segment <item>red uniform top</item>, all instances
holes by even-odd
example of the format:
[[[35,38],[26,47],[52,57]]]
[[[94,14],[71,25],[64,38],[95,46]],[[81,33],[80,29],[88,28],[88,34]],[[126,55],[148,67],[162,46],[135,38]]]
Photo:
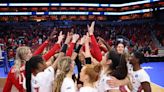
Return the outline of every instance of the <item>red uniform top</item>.
[[[73,53],[75,45],[76,44],[72,42],[69,44],[69,48],[66,53],[66,56],[70,56],[71,58],[72,53]]]
[[[45,59],[46,62],[50,57],[51,59],[51,55],[52,57],[57,51],[58,50],[60,49],[60,44],[56,44],[49,50],[49,53],[48,51],[45,55],[41,56]]]
[[[98,44],[94,36],[95,35],[92,35],[90,36],[91,40],[91,53],[94,58],[98,61],[101,62],[102,58],[102,54]]]
[[[3,92],[11,92],[12,85],[14,85],[19,91],[20,92],[25,92],[23,88],[22,82],[23,80],[23,75],[25,71],[25,69],[21,69],[23,70],[19,72],[22,74],[17,78],[16,78],[14,70],[14,68],[11,68],[10,72],[8,74],[7,79],[5,85],[3,89]],[[60,45],[59,44],[55,44],[51,50],[47,53],[44,55],[43,56],[44,59],[47,60],[53,55],[55,54],[58,49],[60,49]],[[40,54],[48,44],[48,41],[46,41],[40,46],[39,47],[34,53],[33,56]],[[22,66],[24,66],[23,64]]]
[[[20,74],[22,74],[16,78],[15,72],[14,68],[11,68],[9,73],[8,74],[5,85],[3,89],[3,92],[11,92],[12,85],[13,85],[17,88],[19,92],[25,92],[25,91],[22,85],[23,81],[23,76],[25,72],[24,68],[21,72],[20,70]]]
[[[94,35],[91,35],[90,37],[91,41],[90,50],[91,54],[97,61],[101,62],[102,58],[102,54],[100,48],[100,47],[95,38]],[[85,52],[85,46],[84,46],[82,48]]]

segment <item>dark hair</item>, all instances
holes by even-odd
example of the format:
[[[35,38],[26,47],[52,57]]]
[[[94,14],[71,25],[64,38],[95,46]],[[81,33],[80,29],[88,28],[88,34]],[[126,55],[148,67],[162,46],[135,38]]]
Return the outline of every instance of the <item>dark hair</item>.
[[[37,69],[38,69],[38,65],[39,63],[43,63],[43,59],[42,56],[38,55],[39,56],[33,56],[30,60],[26,62],[25,69],[26,85],[26,90],[27,92],[31,92],[31,76],[32,70]]]
[[[112,72],[109,74],[117,78],[118,79],[123,79],[127,76],[128,70],[127,69],[125,55],[123,54],[119,54],[115,51],[110,51],[108,54],[108,59],[111,59],[112,61],[112,65],[111,63],[109,67],[112,69]]]
[[[126,44],[125,41],[116,41],[115,46],[116,48],[118,45],[119,44],[123,44],[125,48]]]
[[[139,59],[139,64],[143,64],[141,63],[146,62],[146,60],[144,56],[144,54],[139,51],[134,51],[133,53],[136,58]]]

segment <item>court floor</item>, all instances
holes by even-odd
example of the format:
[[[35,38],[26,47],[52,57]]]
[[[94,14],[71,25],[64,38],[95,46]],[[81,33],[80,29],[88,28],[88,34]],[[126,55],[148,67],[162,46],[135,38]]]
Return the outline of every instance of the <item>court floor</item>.
[[[150,63],[146,63],[142,64],[142,68],[144,68],[149,75],[151,79],[152,84],[151,82],[152,92],[164,92],[164,62],[148,62]]]

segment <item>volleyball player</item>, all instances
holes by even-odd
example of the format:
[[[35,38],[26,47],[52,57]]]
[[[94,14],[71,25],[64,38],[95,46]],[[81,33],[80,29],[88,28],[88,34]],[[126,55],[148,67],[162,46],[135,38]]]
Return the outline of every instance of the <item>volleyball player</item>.
[[[113,87],[107,84],[107,81],[110,80],[111,80],[111,76],[113,76],[119,79],[124,79],[127,75],[127,70],[125,57],[123,55],[119,55],[117,52],[113,51],[109,51],[108,55],[107,53],[105,57],[103,57],[103,61],[101,61],[102,67],[102,68],[99,81],[97,83],[97,87],[99,91],[100,92],[107,92],[105,91],[109,92],[107,91],[112,92],[120,92],[119,87],[120,86]]]
[[[47,68],[47,67],[44,61],[43,57],[39,56],[35,56],[30,59],[26,64],[26,71],[25,78],[26,76],[26,81],[24,81],[24,85],[25,84],[27,85],[23,87],[25,88],[27,92],[51,92],[53,91],[53,87],[54,77],[55,72],[54,74],[54,68],[58,67],[57,66],[57,64],[60,60],[63,55],[64,57],[64,53],[66,53],[67,48],[67,44],[70,42],[71,36],[70,37],[68,32],[67,37],[63,46],[61,52],[60,52],[58,57],[52,65]],[[62,39],[61,37],[60,39]]]
[[[115,84],[120,85],[125,85],[129,83],[131,83],[132,87],[132,89],[131,87],[132,92],[142,92],[140,91],[144,90],[144,92],[151,92],[150,82],[150,78],[149,75],[145,72],[146,71],[142,69],[140,65],[140,63],[141,65],[144,61],[145,63],[144,54],[138,51],[134,51],[129,58],[130,63],[133,65],[133,71],[131,73],[132,78],[131,76],[131,78],[127,80],[128,79],[120,80],[114,79],[111,81],[110,79],[111,83],[108,84],[114,85]],[[114,84],[110,84],[113,83],[114,83]]]
[[[126,59],[127,63],[126,63],[128,70],[128,76],[126,76],[126,78],[121,81],[118,82],[116,78],[112,77],[111,76],[112,79],[108,81],[109,85],[113,87],[118,86],[120,86],[120,91],[122,92],[126,92],[131,90],[132,88],[130,80],[131,78],[131,74],[133,71],[133,66],[130,64],[129,59],[129,53],[125,52],[125,43],[120,41],[119,40],[116,44],[115,48],[118,54],[120,55],[124,55]]]
[[[32,56],[32,54],[30,48],[25,46],[21,46],[23,47],[18,47],[16,51],[16,55],[15,62],[14,66],[13,66],[8,74],[7,79],[5,85],[3,89],[3,92],[11,92],[12,85],[14,85],[17,89],[19,92],[24,92],[24,90],[22,84],[23,76],[25,71],[24,66],[27,60],[28,61]]]
[[[73,62],[70,57],[63,57],[58,63],[57,67],[58,67],[59,72],[55,79],[54,84],[54,91],[52,92],[76,92],[76,87],[74,82],[72,78],[72,77],[74,66]]]
[[[151,92],[150,82],[150,78],[146,71],[145,70],[141,68],[140,63],[141,65],[144,61],[145,63],[144,54],[138,51],[136,51],[132,53],[130,58],[130,62],[133,66],[132,81],[131,80],[132,84],[133,89],[132,87],[132,92],[142,92],[140,91],[144,90],[144,92]]]
[[[7,79],[5,85],[3,89],[3,92],[10,92],[13,84],[17,89],[20,92],[24,92],[23,86],[22,84],[23,80],[23,76],[25,72],[25,65],[26,61],[28,61],[32,56],[32,55],[34,56],[40,54],[41,54],[44,49],[53,38],[54,34],[54,31],[56,31],[55,29],[51,34],[49,38],[48,36],[48,40],[46,40],[43,44],[39,46],[37,50],[32,54],[30,48],[26,46],[18,47],[16,51],[16,55],[15,62],[14,66],[13,66],[8,74]],[[55,52],[60,46],[59,44],[61,43],[62,39],[61,39],[63,35],[62,34],[61,32],[58,38],[60,38],[54,46],[51,51],[50,51],[46,54],[42,56],[45,60],[48,60]]]
[[[53,92],[76,92],[76,87],[74,82],[72,78],[74,67],[74,61],[70,58],[72,57],[63,57],[58,63],[57,68],[58,66],[58,73],[55,79],[54,84],[54,88]],[[76,43],[77,39],[78,41],[79,36],[78,34],[74,34],[72,37],[72,42]]]
[[[95,83],[98,79],[99,78],[100,66],[99,65],[87,64],[85,65],[84,65],[80,73],[80,81],[84,82],[83,83],[83,87],[80,88],[79,92],[98,92],[97,87],[96,89]]]
[[[125,56],[127,63],[127,65],[126,63],[128,70],[128,75],[125,79],[126,82],[127,80],[127,84],[125,85],[121,85],[120,88],[121,92],[128,92],[126,91],[131,90],[131,85],[129,79],[130,81],[132,70],[133,72],[133,67],[130,63],[128,59],[129,59],[129,52],[126,52],[125,49],[126,45],[124,41],[117,41],[116,43],[116,47],[115,47],[117,52],[121,55],[125,55],[126,57]],[[128,84],[128,82],[129,82],[129,83]]]

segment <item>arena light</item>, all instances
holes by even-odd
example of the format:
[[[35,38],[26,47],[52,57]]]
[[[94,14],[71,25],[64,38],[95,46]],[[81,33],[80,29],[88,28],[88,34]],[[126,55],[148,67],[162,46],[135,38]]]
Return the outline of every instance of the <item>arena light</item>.
[[[120,15],[120,13],[116,12],[104,12],[104,15]]]
[[[0,16],[6,16],[19,15],[89,15],[89,12],[0,12]],[[90,13],[92,13],[91,11]]]
[[[104,12],[104,15],[126,15],[130,14],[143,13],[150,12],[154,10],[152,9],[144,9],[140,10],[136,10],[132,11],[120,12]]]
[[[151,12],[153,10],[151,9],[141,9],[143,10],[139,10],[131,11],[121,12],[120,15],[126,15],[131,14],[142,13]]]
[[[7,3],[1,3],[0,6],[7,6]]]
[[[92,12],[93,15],[100,15],[100,12]]]
[[[76,6],[79,7],[77,6],[92,7],[122,7],[134,5],[142,4],[154,2],[158,1],[160,0],[142,0],[144,1],[139,1],[127,3],[119,4],[106,4],[92,3],[1,3],[0,6]]]
[[[2,16],[8,15],[6,16],[11,15],[32,15],[32,12],[0,12],[0,15],[4,15]]]
[[[58,3],[51,3],[50,6],[60,6],[60,4]]]
[[[9,3],[8,7],[9,6],[50,6],[50,3]]]
[[[160,10],[164,10],[164,7],[160,7]]]
[[[141,10],[128,11],[124,12],[0,12],[0,15],[126,15],[130,14],[143,13],[150,12],[154,10],[152,9],[143,9]],[[161,7],[160,10],[163,10],[164,8],[164,7]]]
[[[46,13],[42,12],[36,12],[36,15],[44,15]]]
[[[49,15],[88,15],[90,13],[88,12],[49,12]]]
[[[143,0],[145,1],[140,1],[127,3],[119,4],[110,4],[110,7],[122,7],[135,5],[149,3],[158,1],[160,0]]]
[[[109,4],[100,4],[101,7],[109,7]]]
[[[99,4],[91,3],[61,3],[61,6],[79,6],[92,7],[99,7]]]

